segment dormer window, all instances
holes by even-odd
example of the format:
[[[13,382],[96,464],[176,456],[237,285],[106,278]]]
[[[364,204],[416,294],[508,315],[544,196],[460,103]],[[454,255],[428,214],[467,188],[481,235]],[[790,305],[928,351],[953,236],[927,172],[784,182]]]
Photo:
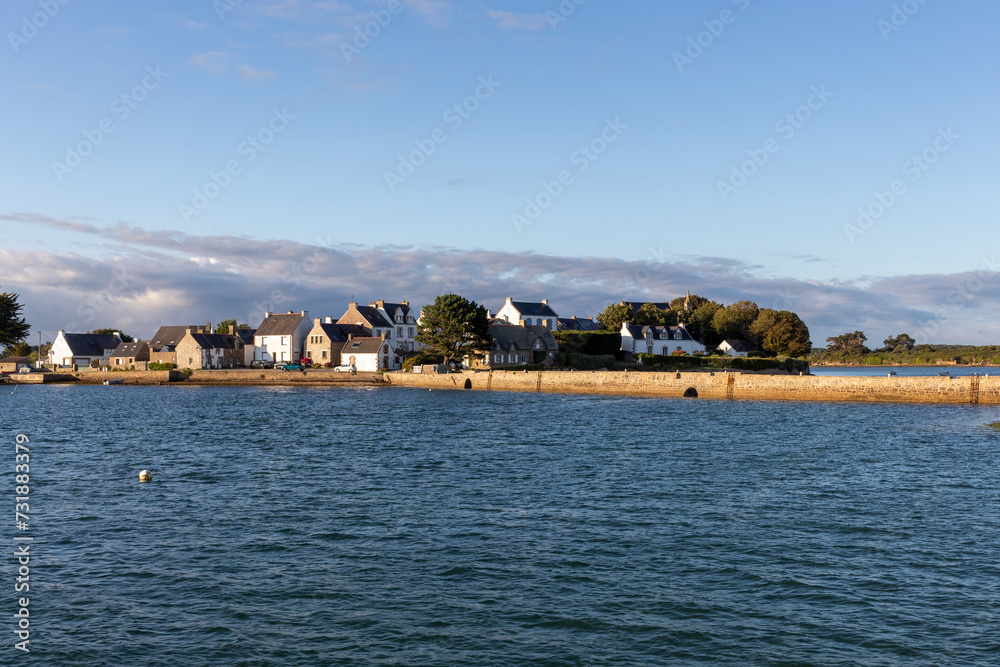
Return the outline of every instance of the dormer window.
[[[674,338],[677,340],[681,340],[682,339],[682,335],[680,331],[678,331],[674,334]]]
[[[395,317],[395,321],[398,322],[402,322],[403,320],[402,315],[401,315],[397,313]]]

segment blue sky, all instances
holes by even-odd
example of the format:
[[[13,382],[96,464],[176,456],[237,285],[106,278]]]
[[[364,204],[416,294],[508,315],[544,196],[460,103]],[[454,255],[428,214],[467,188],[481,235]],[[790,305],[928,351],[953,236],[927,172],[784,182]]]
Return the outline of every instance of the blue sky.
[[[497,310],[505,297],[550,298],[562,315],[592,315],[619,298],[665,300],[688,290],[728,303],[744,297],[798,311],[813,331],[814,345],[846,330],[865,329],[873,341],[903,331],[936,342],[996,343],[1000,302],[994,226],[1000,48],[994,34],[1000,7],[986,1],[837,3],[746,0],[680,3],[579,0],[522,2],[229,0],[159,3],[17,0],[0,7],[0,81],[9,98],[1,108],[0,287],[23,294],[29,321],[47,332],[63,326],[116,326],[148,336],[159,324],[220,319],[281,294],[274,307],[340,315],[349,298],[424,301],[454,289]],[[303,261],[320,251],[325,263],[302,274]]]

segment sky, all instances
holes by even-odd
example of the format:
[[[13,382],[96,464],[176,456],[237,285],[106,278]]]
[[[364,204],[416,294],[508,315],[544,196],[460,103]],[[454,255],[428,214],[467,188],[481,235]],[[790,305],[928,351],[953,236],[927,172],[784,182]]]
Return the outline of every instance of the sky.
[[[455,0],[178,0],[168,3],[67,0],[8,0],[0,6],[0,84],[8,100],[0,108],[0,290],[19,293],[26,319],[49,340],[58,331],[113,327],[146,338],[161,325],[215,322],[234,316],[256,327],[266,310],[341,316],[350,301],[406,300],[419,307],[453,291],[498,311],[506,298],[549,301],[561,316],[594,316],[612,301],[668,301],[689,291],[723,303],[752,298],[762,307],[793,310],[808,324],[816,347],[844,331],[864,330],[873,343],[905,331],[922,343],[1000,344],[1000,251],[995,230],[1000,58],[1000,5],[984,0],[922,0],[854,2],[727,0],[696,2],[561,0],[459,2]]]

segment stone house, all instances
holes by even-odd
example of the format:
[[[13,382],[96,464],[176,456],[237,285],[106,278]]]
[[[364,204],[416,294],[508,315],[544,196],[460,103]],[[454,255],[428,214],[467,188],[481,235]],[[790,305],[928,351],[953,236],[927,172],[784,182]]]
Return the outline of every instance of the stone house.
[[[523,326],[503,324],[490,326],[491,348],[487,356],[475,360],[470,364],[472,368],[502,368],[554,361],[558,350],[558,346],[550,330],[545,326]],[[536,362],[536,355],[540,359]]]
[[[149,350],[149,362],[179,365],[177,361],[176,350],[177,343],[190,331],[197,333],[212,333],[211,325],[199,325],[161,326],[148,342]]]
[[[338,324],[360,326],[369,332],[368,336],[374,338],[386,337],[391,351],[388,364],[381,368],[396,369],[400,368],[405,354],[415,349],[416,320],[407,302],[393,304],[382,301],[376,301],[367,306],[360,306],[355,302],[350,303],[347,312],[338,320]]]
[[[133,342],[122,342],[115,350],[109,358],[109,365],[112,370],[126,369],[147,370],[150,359],[150,352],[148,341],[135,341]]]
[[[351,336],[368,337],[370,332],[360,325],[336,324],[331,316],[321,319],[315,317],[312,328],[307,335],[305,346],[306,350],[305,356],[312,360],[313,364],[336,366],[341,365],[341,352],[345,344]]]
[[[235,335],[207,333],[200,333],[193,331],[187,331],[176,346],[176,355],[178,367],[197,370],[204,369],[216,369],[241,368],[245,366],[244,345],[242,338]]]
[[[13,357],[0,358],[0,373],[7,374],[14,373],[18,373],[23,366],[31,366],[31,362],[30,357]]]

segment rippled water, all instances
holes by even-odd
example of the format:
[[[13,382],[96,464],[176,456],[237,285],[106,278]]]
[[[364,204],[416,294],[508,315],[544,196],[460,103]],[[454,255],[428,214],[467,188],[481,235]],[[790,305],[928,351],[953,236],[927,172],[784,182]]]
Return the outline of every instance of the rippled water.
[[[997,407],[768,403],[377,389],[25,386],[0,396],[0,420],[13,466],[13,435],[22,431],[32,439],[32,663],[51,665],[307,665],[350,664],[445,665],[805,664],[1000,664],[1000,434],[982,425],[1000,419]],[[12,585],[4,583],[6,609],[15,609]],[[138,483],[141,468],[152,470],[153,483]],[[12,545],[13,525],[4,525],[2,539]],[[15,570],[9,555],[2,571],[12,580]],[[2,634],[13,645],[11,616]]]

